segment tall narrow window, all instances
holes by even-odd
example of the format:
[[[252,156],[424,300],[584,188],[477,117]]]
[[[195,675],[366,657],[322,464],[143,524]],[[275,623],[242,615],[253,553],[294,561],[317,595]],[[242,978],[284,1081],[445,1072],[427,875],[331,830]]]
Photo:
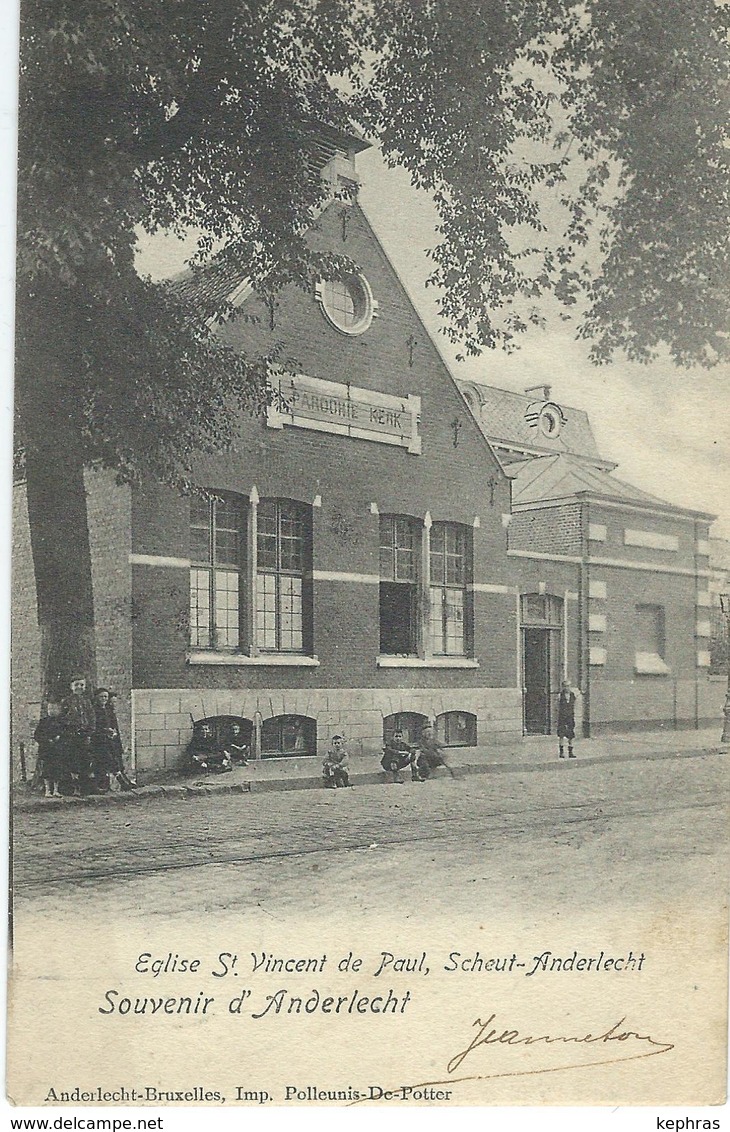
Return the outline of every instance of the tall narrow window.
[[[656,605],[643,604],[636,607],[636,640],[637,652],[649,653],[664,657],[664,609]]]
[[[432,525],[430,536],[430,620],[429,624],[431,648],[434,655],[466,655],[467,641],[465,632],[467,599],[468,563],[466,529],[458,524],[437,522]]]
[[[638,604],[636,608],[635,632],[636,636],[635,669],[638,674],[659,675],[667,674],[669,669],[665,661],[665,613],[663,607],[651,604]]]
[[[382,654],[399,655],[416,655],[418,648],[417,615],[417,589],[418,573],[417,564],[420,551],[420,525],[408,517],[383,515],[380,519],[380,650]]]
[[[240,594],[243,509],[240,500],[232,496],[209,499],[194,497],[191,501],[190,543],[191,569],[190,606],[190,639],[192,647],[234,650],[240,648]]]
[[[309,567],[311,536],[311,514],[308,508],[294,501],[284,500],[262,500],[258,506],[257,561],[257,603],[256,632],[258,648],[263,651],[300,653],[306,650],[308,602],[305,592],[305,576]]]

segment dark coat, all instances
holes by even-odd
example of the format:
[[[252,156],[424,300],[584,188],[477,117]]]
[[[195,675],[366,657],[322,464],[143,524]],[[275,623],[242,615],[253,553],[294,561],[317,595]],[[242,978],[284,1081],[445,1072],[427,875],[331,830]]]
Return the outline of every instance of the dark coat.
[[[574,692],[570,691],[566,693],[561,691],[558,700],[557,733],[559,738],[567,738],[571,740],[575,737],[575,711],[576,697]]]
[[[64,722],[59,716],[47,716],[40,719],[34,733],[34,739],[38,745],[37,764],[37,771],[42,777],[58,782],[66,773],[66,750],[63,742]]]
[[[95,728],[92,740],[92,754],[94,770],[97,775],[106,775],[114,773],[122,769],[119,756],[120,748],[118,725],[114,711],[110,704],[103,705],[97,704],[95,710]]]
[[[61,718],[64,724],[64,729],[68,735],[84,737],[88,738],[94,733],[96,726],[96,714],[93,702],[86,693],[78,694],[72,694],[65,698],[62,703]]]
[[[441,745],[434,735],[432,738],[427,740],[422,737],[419,743],[420,754],[418,760],[419,769],[425,764],[432,769],[441,765],[445,765],[445,761],[442,744]]]
[[[415,763],[415,759],[416,749],[403,740],[397,741],[392,738],[385,745],[381,764],[385,770],[395,772]]]
[[[85,780],[89,777],[91,769],[91,743],[96,727],[96,714],[92,700],[86,693],[69,695],[62,703],[61,717],[64,727],[63,741],[69,772],[73,775]]]

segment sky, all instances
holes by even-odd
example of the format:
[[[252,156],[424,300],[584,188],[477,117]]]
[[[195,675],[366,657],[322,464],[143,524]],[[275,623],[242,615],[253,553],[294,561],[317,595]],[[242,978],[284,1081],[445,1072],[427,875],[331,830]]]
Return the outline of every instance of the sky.
[[[435,289],[423,286],[431,266],[424,249],[434,246],[436,215],[430,199],[410,186],[408,175],[402,170],[388,170],[375,149],[357,158],[362,184],[359,200],[454,375],[518,392],[542,382],[552,385],[552,397],[560,404],[588,411],[601,455],[618,463],[615,475],[668,502],[718,515],[712,534],[730,539],[730,369],[679,369],[669,359],[644,366],[620,358],[611,365],[598,367],[589,362],[587,344],[575,340],[574,331],[556,318],[546,329],[531,328],[523,335],[521,348],[511,356],[500,350],[485,351],[480,357],[456,361],[458,351],[441,332]]]
[[[358,156],[357,165],[361,181],[360,202],[453,375],[520,392],[539,383],[550,383],[555,402],[588,411],[601,455],[618,463],[615,475],[669,502],[719,516],[711,531],[714,537],[730,538],[730,370],[723,366],[712,370],[680,369],[668,359],[643,366],[620,358],[610,365],[598,367],[589,362],[587,345],[575,339],[575,329],[555,317],[545,330],[531,327],[521,338],[521,348],[510,356],[500,349],[486,351],[479,357],[457,361],[458,349],[442,334],[443,321],[437,309],[437,290],[424,286],[431,269],[426,250],[437,243],[435,207],[427,194],[414,189],[405,170],[387,168],[375,146]],[[161,238],[144,242],[139,261],[139,268],[157,278],[177,271],[183,266],[185,250],[176,240]]]

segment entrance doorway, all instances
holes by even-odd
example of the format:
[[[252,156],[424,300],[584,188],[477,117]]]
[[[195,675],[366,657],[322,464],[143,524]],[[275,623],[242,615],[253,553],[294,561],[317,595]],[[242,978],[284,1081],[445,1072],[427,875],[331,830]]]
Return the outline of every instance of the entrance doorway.
[[[550,734],[550,726],[550,633],[548,629],[524,628],[523,634],[524,678],[524,729],[527,734]]]
[[[550,595],[529,594],[521,598],[522,618],[523,696],[523,727],[526,734],[552,734],[556,723],[557,702],[562,674],[562,628],[563,600]]]

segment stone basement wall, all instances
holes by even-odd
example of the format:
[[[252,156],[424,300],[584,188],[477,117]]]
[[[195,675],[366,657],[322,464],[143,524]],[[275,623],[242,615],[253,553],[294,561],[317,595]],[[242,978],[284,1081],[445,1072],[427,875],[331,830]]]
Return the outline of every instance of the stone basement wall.
[[[432,718],[451,710],[470,712],[477,716],[477,744],[482,745],[522,738],[522,695],[516,688],[453,690],[431,689],[323,689],[241,691],[237,690],[133,690],[136,771],[143,778],[179,768],[192,733],[191,716],[196,719],[219,715],[237,715],[251,720],[258,710],[264,719],[284,714],[298,714],[316,719],[318,755],[323,756],[329,745],[332,734],[340,731],[346,735],[350,754],[380,756],[383,740],[383,718],[397,712],[416,712]],[[289,764],[299,761],[296,755],[278,760]],[[303,760],[311,766],[311,757]]]
[[[510,550],[527,550],[543,553],[581,555],[581,514],[579,502],[564,505],[512,513],[508,532],[508,546]]]

